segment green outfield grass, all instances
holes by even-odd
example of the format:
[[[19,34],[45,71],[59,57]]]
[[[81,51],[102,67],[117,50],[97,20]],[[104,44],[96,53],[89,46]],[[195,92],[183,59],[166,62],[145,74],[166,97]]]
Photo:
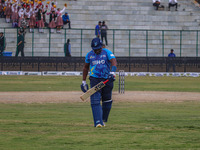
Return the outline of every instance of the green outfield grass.
[[[19,104],[6,104],[0,103],[0,150],[97,150],[101,149],[105,150],[160,149],[177,149],[184,150],[192,149],[196,150],[200,149],[200,101],[185,101],[183,102],[114,102],[109,121],[104,128],[94,128],[93,123],[92,114],[89,102],[83,103],[69,103]],[[80,91],[81,77],[45,76],[0,76],[0,91]],[[126,90],[131,91],[171,91],[194,92],[200,92],[200,78],[180,77],[126,77]],[[118,78],[116,79],[114,91],[118,89]]]
[[[199,110],[200,102],[188,101],[189,102],[175,103],[160,103],[156,102],[150,103],[114,103],[110,116],[109,121],[104,128],[94,128],[93,126],[91,109],[89,103],[75,103],[53,104],[0,104],[0,149],[3,150],[60,150],[97,150],[101,149],[106,150],[116,150],[155,149],[179,149],[183,150],[196,149],[194,150],[200,149],[200,108]]]
[[[58,76],[57,76],[0,76],[0,91],[80,91],[80,85],[82,80],[81,77]],[[200,78],[188,77],[130,77],[130,76],[125,78],[125,90],[130,91],[170,91],[191,92],[200,92]],[[118,88],[118,78],[116,78],[114,90],[116,91]],[[86,81],[89,83],[89,80]]]

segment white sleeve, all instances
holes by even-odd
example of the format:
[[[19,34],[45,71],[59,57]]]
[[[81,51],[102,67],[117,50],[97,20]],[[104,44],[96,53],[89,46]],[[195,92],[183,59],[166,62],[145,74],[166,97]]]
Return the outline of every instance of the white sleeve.
[[[52,3],[51,5],[51,1],[48,5],[49,10],[51,11]]]
[[[21,18],[24,13],[23,9],[20,9],[18,13]]]
[[[66,7],[65,7],[59,12],[62,13],[65,11]]]
[[[14,5],[12,5],[12,12],[14,12]]]
[[[30,13],[31,15],[30,11],[27,13],[28,17],[29,19],[30,17]]]

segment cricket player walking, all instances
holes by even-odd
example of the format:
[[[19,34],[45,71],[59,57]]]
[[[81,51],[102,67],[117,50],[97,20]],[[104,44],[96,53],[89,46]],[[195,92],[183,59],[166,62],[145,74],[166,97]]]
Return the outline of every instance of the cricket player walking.
[[[93,116],[94,123],[94,127],[100,127],[105,126],[104,122],[107,122],[108,118],[112,105],[112,95],[113,83],[115,80],[115,74],[117,67],[117,62],[115,57],[113,53],[107,49],[106,48],[102,48],[102,43],[100,39],[98,38],[94,38],[91,43],[92,51],[88,52],[85,58],[85,62],[83,70],[83,80],[81,86],[82,91],[85,92],[88,90],[88,85],[86,84],[86,80],[88,73],[89,69],[90,71],[90,75],[89,79],[90,81],[90,85],[91,89],[93,87],[102,81],[106,81],[107,79],[109,80],[106,84],[106,86],[92,95],[91,95],[90,99]],[[102,107],[101,104],[101,99],[102,101]]]

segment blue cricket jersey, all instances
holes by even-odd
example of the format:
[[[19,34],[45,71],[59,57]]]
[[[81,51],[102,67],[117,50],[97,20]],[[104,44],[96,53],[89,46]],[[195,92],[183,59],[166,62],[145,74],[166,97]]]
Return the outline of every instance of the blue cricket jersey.
[[[110,51],[107,49],[103,48],[101,53],[99,55],[95,54],[96,53],[92,50],[88,53],[87,54],[85,58],[85,63],[89,63],[90,65],[90,76],[97,78],[103,78],[107,79],[110,72],[111,63],[110,60],[114,58],[115,58],[114,54]]]

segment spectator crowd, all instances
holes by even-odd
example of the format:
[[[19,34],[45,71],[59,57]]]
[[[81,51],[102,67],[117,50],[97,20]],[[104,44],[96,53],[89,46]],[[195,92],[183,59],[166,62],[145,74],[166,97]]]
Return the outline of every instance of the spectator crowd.
[[[175,6],[176,10],[175,8],[175,11],[179,11],[177,9],[178,8],[178,4],[177,0],[169,0],[168,7],[169,12],[170,11],[170,7],[174,7]],[[153,0],[153,5],[155,8],[155,10],[158,10],[158,8],[163,8],[164,10],[164,5],[161,5],[161,0]]]
[[[59,33],[64,24],[69,24],[69,28],[71,28],[70,24],[70,20],[68,14],[65,10],[67,6],[65,3],[62,9],[56,7],[58,2],[55,0],[46,1],[45,3],[45,0],[38,1],[40,0],[0,0],[0,16],[1,18],[5,18],[6,23],[12,23],[13,28],[14,27],[25,28],[29,28],[30,32],[34,32],[33,31],[34,28],[38,28],[41,33],[43,32],[43,28],[48,27],[51,29],[51,32],[54,32],[54,29],[57,29],[58,34]],[[47,22],[47,16],[49,16],[49,22]]]

